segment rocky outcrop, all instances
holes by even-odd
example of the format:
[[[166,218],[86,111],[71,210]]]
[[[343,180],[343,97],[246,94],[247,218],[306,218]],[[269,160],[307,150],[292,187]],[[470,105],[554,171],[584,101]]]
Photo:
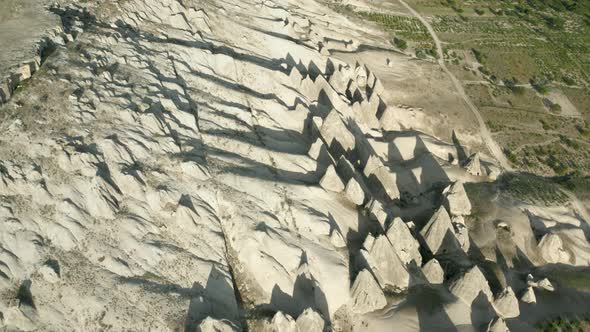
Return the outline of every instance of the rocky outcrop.
[[[381,288],[371,273],[367,269],[363,269],[357,276],[351,289],[351,306],[356,313],[363,314],[383,308],[388,303]]]
[[[520,316],[520,311],[518,301],[514,292],[511,287],[506,287],[501,293],[497,295],[493,303],[493,304],[497,311],[502,317],[507,318],[512,318]]]
[[[422,257],[419,251],[420,246],[418,241],[414,237],[405,223],[398,217],[392,221],[387,231],[386,235],[399,257],[405,264],[409,264],[413,260],[417,266],[422,266]]]
[[[386,229],[386,224],[388,220],[388,214],[384,209],[383,205],[377,200],[374,199],[369,202],[367,209],[371,218],[379,223],[383,231]]]
[[[345,187],[337,173],[333,165],[330,165],[323,176],[320,181],[320,186],[325,189],[334,192],[340,192],[345,189]],[[362,198],[358,198],[353,195],[352,199],[364,199],[364,195]],[[348,190],[347,192],[347,198],[348,196]]]
[[[464,274],[451,283],[448,290],[469,305],[471,305],[476,298],[482,293],[488,300],[492,300],[492,293],[488,283],[485,277],[478,266],[474,266]]]
[[[470,215],[472,207],[462,182],[458,181],[443,190],[443,195],[445,195],[445,205],[449,212],[452,217]]]
[[[463,166],[468,173],[475,176],[484,176],[486,175],[483,168],[482,167],[479,153],[476,153],[472,155],[464,162]]]
[[[526,289],[523,293],[520,299],[523,302],[529,304],[535,304],[536,302],[536,296],[533,287],[530,286],[526,288]]]
[[[296,322],[297,328],[299,332],[305,331],[314,332],[324,332],[325,322],[321,315],[309,307],[308,309],[304,310],[302,314],[297,318]]]
[[[507,332],[511,331],[508,328],[504,319],[500,317],[498,317],[490,321],[486,331],[489,332]]]
[[[397,255],[393,247],[386,236],[381,235],[374,239],[370,234],[364,244],[365,249],[361,249],[361,255],[366,266],[375,276],[379,284],[384,290],[388,290],[396,292],[401,291],[408,288],[409,283],[409,274],[403,262]]]
[[[538,287],[547,291],[551,292],[555,291],[555,289],[551,282],[546,278],[545,278],[538,282]]]
[[[429,221],[420,232],[421,235],[424,240],[427,247],[434,255],[447,254],[462,250],[461,245],[458,241],[450,218],[445,208],[442,205],[434,214]]]
[[[197,328],[197,332],[236,332],[241,330],[229,321],[211,318],[212,317],[207,317],[199,324]]]
[[[348,199],[353,203],[360,206],[364,203],[366,197],[362,187],[361,186],[358,181],[354,178],[350,178],[346,185],[345,189],[345,194]]]
[[[428,282],[432,284],[442,284],[444,281],[444,272],[440,264],[437,260],[433,258],[429,261],[422,267],[422,271]]]
[[[559,263],[570,264],[570,257],[569,253],[565,250],[563,242],[560,236],[552,233],[548,233],[543,236],[538,246],[540,255],[543,259],[549,263]]]
[[[279,310],[274,316],[271,322],[264,327],[264,332],[298,332],[296,322],[291,316],[283,313]]]

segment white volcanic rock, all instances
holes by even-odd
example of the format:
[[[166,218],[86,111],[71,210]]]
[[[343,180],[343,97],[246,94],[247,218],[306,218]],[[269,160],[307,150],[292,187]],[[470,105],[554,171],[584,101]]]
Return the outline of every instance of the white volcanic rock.
[[[323,176],[320,181],[320,186],[325,189],[331,191],[336,192],[340,192],[345,189],[345,187],[342,181],[338,175],[333,165],[330,165]],[[348,189],[347,191],[347,198],[348,196]],[[364,194],[363,197],[364,200]]]
[[[381,288],[371,273],[364,268],[357,276],[351,289],[351,305],[354,311],[360,314],[371,312],[382,308],[388,303]]]
[[[385,224],[386,224],[388,218],[388,214],[387,213],[384,209],[382,203],[377,200],[374,199],[369,202],[368,206],[368,210],[371,218],[372,218],[377,221],[378,221],[381,226],[381,227],[384,231],[386,228]]]
[[[515,294],[511,287],[506,287],[501,293],[497,295],[493,303],[494,306],[498,312],[503,317],[507,318],[511,318],[518,317],[520,314],[519,304]]]
[[[523,292],[523,293],[520,299],[522,302],[530,304],[535,304],[536,302],[536,296],[534,292],[534,288],[530,286]]]
[[[445,204],[451,216],[463,216],[471,214],[472,207],[462,182],[458,181],[453,184],[445,189],[443,193],[445,196]]]
[[[361,186],[358,181],[354,178],[350,178],[350,179],[346,185],[345,190],[345,194],[348,199],[353,203],[357,205],[361,205],[364,203],[365,199],[365,194],[362,187]]]
[[[47,264],[45,264],[40,267],[38,271],[43,277],[46,281],[52,283],[56,283],[60,280],[60,276],[56,270],[55,269],[55,268]]]
[[[265,332],[298,332],[296,321],[290,316],[280,311],[278,311],[274,316],[272,320],[269,324],[265,326]]]
[[[241,330],[230,322],[226,320],[221,320],[208,317],[199,324],[197,328],[197,332],[236,332]]]
[[[569,253],[565,250],[564,245],[561,238],[558,234],[548,233],[543,236],[538,246],[540,254],[543,259],[549,263],[559,263],[570,264],[570,257]]]
[[[486,331],[489,332],[507,332],[511,331],[508,328],[504,319],[500,317],[496,317],[498,318],[493,319],[489,324]]]
[[[454,224],[454,229],[456,238],[462,250],[466,253],[469,251],[470,246],[470,242],[469,235],[467,227],[466,228],[464,224],[457,223],[459,224]]]
[[[469,173],[475,176],[483,176],[487,175],[485,174],[481,165],[479,153],[475,153],[466,160],[463,166],[466,170]]]
[[[330,235],[330,241],[332,245],[337,248],[343,248],[347,246],[346,240],[344,238],[342,234],[339,230],[335,229],[333,229]]]
[[[311,145],[309,151],[308,149],[308,154],[312,159],[316,160],[318,159],[320,155],[322,150],[325,149],[327,150],[321,138],[317,138],[315,142]]]
[[[352,151],[355,146],[355,139],[353,134],[349,131],[338,112],[336,110],[332,110],[324,120],[320,132],[329,149],[332,153],[334,145],[337,145],[345,151]],[[337,159],[341,156],[338,155],[332,155]]]
[[[361,256],[365,259],[368,268],[372,271],[380,285],[384,290],[399,291],[406,289],[409,284],[409,274],[402,260],[398,257],[386,236],[380,235],[375,240],[369,241],[365,241],[366,248],[361,251]]]
[[[442,205],[434,214],[429,221],[420,232],[420,233],[429,249],[434,255],[442,254],[446,254],[461,250],[461,246],[456,237],[454,229],[449,216],[445,208]]]
[[[420,246],[418,242],[411,233],[407,225],[403,222],[401,218],[397,217],[391,223],[387,231],[386,235],[393,246],[400,259],[406,264],[410,263],[412,260],[416,262],[417,266],[422,266],[422,258],[419,250]]]
[[[324,332],[325,322],[321,315],[312,309],[308,308],[297,318],[296,323],[298,331],[320,332]]]
[[[538,287],[545,290],[552,292],[555,290],[555,289],[551,282],[546,278],[545,278],[538,282]]]
[[[444,272],[440,264],[437,260],[433,258],[426,263],[422,268],[422,271],[428,282],[432,284],[442,284],[444,281]]]
[[[456,229],[458,225],[459,226],[466,227],[465,220],[463,217],[464,216],[456,216],[452,217],[452,223],[455,227]]]
[[[479,267],[475,266],[451,283],[449,290],[456,296],[461,299],[470,306],[480,293],[484,294],[488,300],[491,300],[493,295],[486,279]]]

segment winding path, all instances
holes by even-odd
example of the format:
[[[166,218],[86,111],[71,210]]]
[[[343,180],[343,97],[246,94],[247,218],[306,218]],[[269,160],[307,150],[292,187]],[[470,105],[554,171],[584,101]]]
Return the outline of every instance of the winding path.
[[[463,87],[459,81],[454,75],[446,66],[444,62],[444,55],[441,42],[429,22],[403,0],[398,0],[411,14],[421,21],[428,31],[435,43],[437,51],[438,57],[437,61],[440,66],[450,78],[456,90],[459,94],[478,121],[480,134],[485,144],[490,152],[504,170],[508,171],[512,171],[512,169],[500,146],[496,143],[492,136],[479,111],[467,95]]]

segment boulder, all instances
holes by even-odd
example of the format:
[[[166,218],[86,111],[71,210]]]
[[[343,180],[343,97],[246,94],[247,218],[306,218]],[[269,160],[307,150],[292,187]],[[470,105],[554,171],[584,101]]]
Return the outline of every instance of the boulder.
[[[365,241],[365,249],[361,249],[361,255],[364,259],[366,263],[366,267],[372,271],[380,285],[383,289],[396,292],[404,290],[409,286],[409,274],[405,265],[395,252],[392,246],[386,236],[382,235],[371,241]]]
[[[325,324],[324,320],[319,313],[310,308],[308,308],[297,318],[296,323],[298,331],[321,332],[323,332]]]
[[[443,193],[445,196],[445,205],[448,211],[451,216],[463,216],[471,214],[472,206],[465,190],[462,182],[458,181],[453,184],[445,189]]]
[[[354,178],[350,178],[345,188],[345,194],[348,199],[353,203],[357,205],[363,205],[363,204],[365,200],[365,194],[361,186],[358,181]]]
[[[408,265],[411,261],[415,261],[418,267],[422,265],[422,257],[419,251],[420,246],[418,242],[414,237],[407,226],[402,220],[402,219],[398,217],[393,220],[388,229],[386,235],[393,246],[397,254],[404,263]]]
[[[449,290],[456,296],[468,304],[471,305],[481,292],[486,296],[488,300],[492,300],[492,293],[488,283],[485,277],[478,266],[474,266],[450,285]]]
[[[383,308],[387,305],[387,301],[381,288],[371,273],[367,269],[363,269],[357,276],[353,284],[351,291],[351,306],[356,313],[363,314]]]
[[[538,282],[538,287],[545,290],[552,292],[555,290],[555,289],[551,282],[546,278],[545,278]]]
[[[290,316],[279,311],[274,315],[274,316],[270,324],[265,326],[265,332],[298,332],[296,323],[294,319]]]
[[[489,332],[507,332],[511,331],[508,328],[504,319],[500,317],[498,317],[490,321],[490,322],[486,331]]]
[[[501,293],[497,295],[493,303],[494,307],[501,316],[505,318],[510,318],[519,317],[520,313],[518,301],[514,292],[511,287],[506,287]]]
[[[532,286],[529,286],[524,292],[522,296],[521,297],[521,301],[525,303],[531,304],[535,304],[536,302],[536,296],[534,292],[534,290]]]
[[[208,317],[201,321],[197,328],[197,332],[236,332],[241,330],[231,322],[227,320],[217,319],[212,318]]]
[[[437,260],[433,258],[429,261],[422,267],[422,271],[428,282],[432,284],[442,284],[444,281],[444,272],[440,264]]]
[[[429,250],[435,255],[452,253],[458,250],[462,250],[460,244],[457,239],[449,216],[445,208],[441,206],[434,214],[424,228],[422,229],[420,233],[424,240]]]
[[[345,187],[342,181],[338,175],[333,165],[330,165],[327,169],[324,175],[320,181],[320,186],[326,190],[334,192],[340,192],[345,189]],[[364,192],[362,198],[364,201]],[[348,190],[347,192],[347,198],[348,196]]]
[[[563,242],[559,235],[552,233],[548,233],[543,236],[538,246],[540,254],[543,259],[549,263],[559,263],[570,264],[570,255],[564,248]]]

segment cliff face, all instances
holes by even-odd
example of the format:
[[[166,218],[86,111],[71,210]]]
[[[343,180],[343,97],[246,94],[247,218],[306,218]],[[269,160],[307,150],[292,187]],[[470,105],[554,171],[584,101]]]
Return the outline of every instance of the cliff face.
[[[471,319],[471,306],[478,289],[486,289],[486,300],[493,298],[485,277],[468,257],[469,233],[464,220],[472,208],[461,181],[487,181],[499,168],[483,156],[477,176],[462,168],[457,144],[448,144],[426,134],[408,130],[394,119],[411,119],[408,109],[386,104],[381,76],[388,63],[370,66],[363,63],[363,49],[378,46],[390,53],[379,32],[353,22],[312,1],[282,2],[129,0],[110,3],[52,6],[49,11],[60,18],[61,26],[50,39],[53,51],[25,87],[13,94],[0,111],[0,287],[0,322],[9,329],[32,330],[231,330],[267,328],[310,330],[376,328],[389,322],[391,315],[364,316],[431,282],[444,299],[436,310],[445,313],[444,304],[457,303],[459,320]],[[443,286],[452,276],[469,275],[476,270],[479,283],[467,302],[445,300],[454,296]],[[487,313],[471,323],[486,324],[495,316]],[[405,319],[418,322],[420,314],[403,312]],[[355,62],[341,54],[357,54]],[[421,262],[430,262],[423,276]]]

